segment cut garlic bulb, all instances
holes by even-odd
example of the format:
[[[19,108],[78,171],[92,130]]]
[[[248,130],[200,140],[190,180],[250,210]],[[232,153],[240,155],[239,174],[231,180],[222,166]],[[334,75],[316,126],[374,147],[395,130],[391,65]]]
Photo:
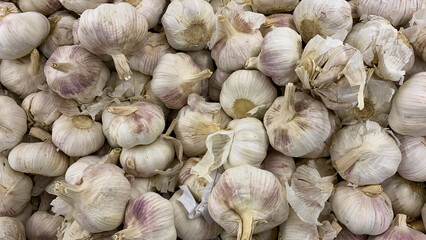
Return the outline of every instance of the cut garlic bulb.
[[[413,137],[409,136],[397,135],[399,142],[400,140],[401,145],[400,147],[402,155],[402,159],[400,164],[398,168],[398,174],[404,178],[408,180],[418,182],[422,182],[426,181],[426,164],[424,160],[424,156],[426,156],[426,137]]]
[[[421,240],[426,239],[426,238],[425,234],[419,231],[413,229],[407,226],[407,224],[406,220],[407,216],[403,214],[397,214],[391,225],[387,231],[377,236],[373,236],[369,237],[369,240],[378,240],[399,239],[404,239]]]
[[[291,157],[286,156],[283,154],[273,149],[269,149],[268,153],[261,165],[261,168],[270,172],[274,174],[279,180],[283,186],[285,182],[289,182],[296,168],[295,165],[294,159]]]
[[[3,152],[5,150],[10,149],[17,145],[22,139],[27,130],[27,118],[24,110],[16,104],[15,100],[7,96],[0,95],[0,106],[2,106],[0,109],[0,152]]]
[[[56,216],[45,211],[36,211],[31,217],[28,221],[26,225],[26,235],[29,240],[55,239],[57,230],[59,229],[61,225],[63,220],[63,216]]]
[[[26,240],[25,229],[24,225],[18,220],[14,218],[10,217],[0,217],[0,238],[3,240]]]
[[[218,102],[220,98],[220,95],[223,84],[228,78],[231,74],[223,71],[219,69],[216,69],[212,75],[209,80],[209,98],[214,101],[216,101]]]

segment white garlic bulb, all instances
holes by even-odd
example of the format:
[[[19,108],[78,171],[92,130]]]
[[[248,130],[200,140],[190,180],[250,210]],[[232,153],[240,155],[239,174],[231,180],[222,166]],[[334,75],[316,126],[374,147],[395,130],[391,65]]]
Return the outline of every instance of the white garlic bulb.
[[[400,164],[398,168],[398,174],[404,178],[408,180],[418,182],[422,182],[426,181],[426,164],[424,160],[424,156],[426,155],[426,137],[413,137],[409,136],[397,135],[399,142],[400,140],[401,145],[400,147],[402,155],[402,159]]]
[[[357,187],[349,185],[347,182],[340,182],[335,190],[334,195],[330,198],[333,210],[338,220],[350,230],[353,234],[362,234],[377,235],[386,231],[391,223],[392,222],[393,214],[391,202],[387,195],[381,191],[384,191],[380,185],[373,185],[365,187]]]
[[[61,8],[62,6],[59,0],[18,0],[17,3],[20,9],[24,12],[39,12],[46,16],[51,14],[55,12]]]
[[[348,228],[343,225],[342,224],[342,229],[339,233],[336,239],[337,240],[367,240],[367,236],[365,235],[357,235],[349,231]]]
[[[287,0],[281,1],[261,0],[250,0],[248,4],[249,5],[250,5],[253,10],[253,11],[265,14],[279,13],[284,12],[290,12],[294,10],[299,3],[299,1],[297,0]]]
[[[426,12],[425,8],[422,8],[413,14],[413,18],[410,21],[410,26],[406,29],[401,29],[401,31],[407,38],[409,40],[413,47],[416,55],[422,59],[422,60],[426,60],[426,52],[424,47],[426,39],[426,23],[424,20]]]
[[[165,199],[156,193],[148,192],[138,198],[127,207],[124,223],[124,229],[116,233],[112,237],[113,240],[119,240],[153,239],[164,240],[176,240],[177,235],[174,223],[174,214],[173,205],[166,199]]]
[[[74,116],[70,117],[63,115],[53,123],[52,132],[52,141],[62,152],[71,157],[85,156],[95,152],[101,148],[105,140],[102,130],[102,126],[99,122],[93,121],[90,117],[82,115]]]
[[[413,76],[400,87],[394,97],[392,103],[392,105],[388,120],[392,130],[400,134],[417,137],[426,136],[426,125],[423,123],[426,118],[426,99],[424,98],[426,87],[426,71]]]
[[[132,73],[125,55],[131,53],[136,49],[140,49],[145,43],[148,33],[147,28],[147,23],[143,15],[137,12],[133,6],[127,3],[120,3],[116,4],[103,4],[93,10],[89,9],[82,14],[79,21],[78,32],[78,38],[82,45],[91,52],[100,55],[111,55],[114,61],[114,64],[120,78],[126,80],[130,79]],[[109,24],[104,24],[106,20]],[[126,24],[121,23],[126,22]]]
[[[260,30],[262,34],[263,38],[264,37],[270,32],[276,28],[283,27],[288,27],[296,31],[297,31],[293,20],[293,14],[280,13],[278,14],[274,14],[267,16],[266,17],[265,23],[261,26]]]
[[[14,218],[10,217],[0,217],[0,239],[5,240],[26,240],[25,229],[23,224],[18,220]]]
[[[213,33],[215,25],[215,17],[212,6],[207,2],[203,0],[173,0],[168,6],[166,11],[161,20],[164,30],[166,34],[168,43],[175,49],[185,51],[197,51],[205,48]]]
[[[279,27],[274,29],[266,35],[262,43],[259,56],[249,58],[245,66],[246,69],[258,69],[267,76],[271,78],[273,82],[279,86],[284,86],[288,83],[292,82],[296,82],[298,78],[294,70],[296,67],[302,52],[302,41],[300,35],[295,31],[287,27]]]
[[[12,148],[20,142],[27,130],[27,118],[24,110],[16,104],[15,100],[9,97],[0,95],[0,106],[2,106],[0,109],[0,152]]]
[[[152,84],[152,90],[156,97],[162,100],[167,107],[173,109],[181,109],[187,102],[188,94],[195,93],[201,94],[202,90],[202,80],[209,78],[213,73],[208,69],[201,70],[198,65],[194,62],[190,56],[184,53],[178,53],[174,54],[166,54],[161,57],[153,73]]]
[[[220,101],[222,109],[227,113],[227,115],[235,119],[247,117],[255,117],[261,120],[269,107],[270,107],[277,96],[277,90],[268,77],[267,77],[257,70],[238,70],[231,74],[223,84],[220,94]]]
[[[44,127],[49,126],[58,118],[59,118],[61,114],[57,108],[57,104],[61,99],[55,92],[51,91],[40,91],[29,95],[22,101],[22,107],[26,112],[29,120],[34,121],[36,126]]]
[[[413,229],[408,226],[407,225],[407,221],[406,223],[407,216],[403,214],[397,214],[391,225],[387,231],[377,236],[373,236],[369,237],[369,240],[378,240],[399,239],[404,239],[421,240],[426,239],[426,238],[425,234],[419,231]]]
[[[110,76],[109,70],[99,58],[82,47],[78,45],[73,46],[63,46],[56,49],[46,63],[44,70],[47,82],[50,88],[62,97],[66,99],[73,99],[82,103],[92,103],[96,96],[101,96],[104,87]]]
[[[32,93],[37,92],[39,86],[46,83],[46,81],[43,70],[46,62],[46,58],[39,54],[38,50],[34,49],[29,56],[14,60],[3,60],[0,65],[0,80],[1,84],[5,86],[9,90],[21,96],[21,97],[25,97]]]
[[[99,164],[89,166],[84,170],[81,184],[77,185],[70,184],[58,181],[55,185],[55,195],[60,197],[73,208],[73,216],[78,223],[86,230],[90,232],[95,233],[112,230],[118,227],[122,222],[126,205],[130,197],[131,185],[125,177],[123,170],[116,166],[111,164]],[[87,199],[93,199],[88,202]]]
[[[286,182],[290,181],[291,176],[292,176],[296,169],[294,159],[291,157],[286,156],[283,154],[273,149],[270,149],[266,157],[262,163],[261,165],[261,169],[266,170],[274,174],[279,180],[282,185]]]
[[[293,18],[297,29],[305,43],[306,43],[318,34],[323,37],[329,36],[343,41],[352,28],[351,6],[347,1],[343,0],[302,0],[297,6],[293,13]]]
[[[75,12],[79,14],[82,14],[85,10],[90,9],[94,9],[102,4],[111,2],[111,0],[59,0],[64,7],[69,10]]]
[[[271,145],[274,149],[288,156],[295,157],[300,157],[313,151],[321,143],[327,139],[331,131],[331,126],[327,110],[322,103],[316,100],[304,93],[300,92],[295,92],[296,88],[291,82],[286,87],[284,97],[278,97],[265,114],[263,121],[268,134]]]
[[[290,209],[288,219],[282,224],[278,227],[280,228],[278,240],[289,240],[312,239],[319,239],[319,235],[317,227],[315,225],[307,223],[301,220],[296,213],[291,207]]]
[[[63,216],[56,216],[44,211],[36,211],[31,217],[26,224],[26,235],[29,240],[36,240],[55,239],[57,230],[59,229],[61,225],[63,220]]]
[[[342,178],[357,185],[381,184],[386,179],[395,174],[401,161],[401,152],[399,149],[397,141],[388,131],[375,122],[369,121],[345,127],[338,131],[335,135],[330,148],[331,158],[333,165],[339,173]]]
[[[220,95],[223,84],[231,74],[223,71],[219,69],[216,69],[212,75],[209,80],[209,98],[214,101],[216,101],[218,102],[220,98]]]
[[[148,29],[151,29],[155,27],[158,23],[165,7],[166,5],[166,0],[116,0],[113,2],[127,2],[133,5],[137,10],[140,13],[144,16],[146,20],[148,25]]]

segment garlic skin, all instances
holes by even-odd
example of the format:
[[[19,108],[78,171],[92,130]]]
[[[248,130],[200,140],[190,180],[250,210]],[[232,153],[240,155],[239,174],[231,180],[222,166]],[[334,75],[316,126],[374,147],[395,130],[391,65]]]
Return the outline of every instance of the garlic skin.
[[[68,99],[73,99],[81,103],[89,103],[93,102],[96,96],[102,95],[102,90],[104,87],[110,76],[110,72],[103,62],[97,57],[79,45],[75,45],[73,46],[63,46],[56,49],[46,63],[44,70],[47,83],[52,90],[57,93],[63,98]]]
[[[34,49],[31,54],[22,58],[15,60],[3,60],[0,65],[0,80],[1,84],[5,86],[9,90],[17,94],[22,98],[28,96],[29,94],[37,92],[39,85],[42,85],[46,83],[46,79],[43,72],[44,66],[46,62],[46,59],[42,54],[41,57],[37,49]]]
[[[293,17],[295,25],[303,40],[306,43],[318,34],[323,37],[329,36],[343,41],[352,28],[351,6],[347,1],[341,0],[334,1],[324,0],[302,0],[297,6],[293,13]]]
[[[45,240],[56,239],[56,232],[60,227],[64,218],[60,216],[56,216],[44,211],[36,211],[31,217],[28,221],[26,225],[26,235],[29,240]]]
[[[377,236],[371,236],[367,239],[376,240],[398,239],[400,239],[421,240],[426,238],[424,233],[421,232],[413,229],[407,226],[407,224],[406,220],[407,216],[403,214],[397,214],[395,218],[387,231]]]
[[[222,109],[227,113],[227,115],[235,119],[247,117],[255,117],[261,120],[269,107],[270,107],[277,96],[277,90],[268,77],[267,77],[260,72],[255,70],[238,70],[231,74],[223,84],[220,94],[220,101]]]
[[[278,240],[289,240],[310,239],[320,239],[318,231],[316,226],[305,222],[300,219],[294,210],[290,208],[288,219],[284,223],[279,226],[279,233]]]
[[[29,121],[34,121],[36,126],[44,127],[52,125],[55,120],[61,116],[61,113],[58,111],[57,104],[61,99],[55,92],[51,91],[41,91],[28,95],[22,102],[22,108],[26,111]]]
[[[339,233],[336,239],[337,240],[367,240],[367,236],[365,235],[357,235],[351,232],[343,225],[342,224],[342,229]]]
[[[349,229],[352,233],[362,235],[360,234],[377,235],[386,231],[392,221],[393,215],[391,202],[387,195],[382,192],[383,188],[379,185],[374,185],[366,187],[354,187],[343,181],[338,184],[334,194],[330,199],[331,201],[333,211],[339,221]]]
[[[268,134],[271,146],[276,150],[288,156],[295,157],[300,157],[313,151],[318,145],[326,140],[331,131],[331,126],[327,110],[322,103],[301,92],[295,92],[296,88],[291,82],[286,87],[284,97],[277,97],[272,105],[265,114],[263,121]]]
[[[0,59],[5,60],[14,60],[25,56],[31,53],[36,48],[43,43],[43,42],[48,35],[50,30],[50,25],[48,19],[40,13],[36,12],[16,13],[18,14],[7,12],[8,8],[6,6],[6,13],[0,14]],[[20,31],[15,31],[15,29],[20,29]]]
[[[99,6],[94,10],[90,9],[84,12],[80,17],[78,29],[78,37],[82,46],[91,52],[98,55],[109,55],[113,58],[115,67],[120,79],[129,80],[132,73],[125,55],[130,54],[136,49],[142,48],[145,43],[148,34],[147,23],[143,15],[137,12],[133,6],[127,3],[119,3],[117,4],[103,4]],[[108,20],[108,24],[104,23]],[[125,22],[128,24],[121,24]]]
[[[189,240],[198,240],[213,239],[218,236],[223,230],[216,222],[208,223],[202,216],[197,218],[191,219],[188,216],[188,212],[181,202],[177,200],[182,196],[182,189],[174,193],[170,201],[173,206],[174,210],[174,221],[178,237],[182,239]]]
[[[174,49],[184,51],[198,51],[205,48],[213,33],[215,26],[215,17],[212,6],[207,2],[203,0],[173,0],[168,6],[161,20],[168,42]]]
[[[413,136],[415,137],[426,136],[426,127],[423,120],[426,118],[426,99],[424,98],[426,87],[426,71],[413,76],[400,87],[394,97],[392,102],[392,106],[388,117],[389,124],[393,131],[403,135]]]
[[[160,18],[163,13],[164,9],[166,5],[166,0],[116,0],[113,2],[127,2],[133,5],[137,10],[140,13],[144,16],[146,20],[148,25],[148,29],[151,29],[155,27],[159,22]]]
[[[286,156],[283,154],[271,148],[271,150],[270,148],[266,157],[263,161],[261,165],[261,169],[266,170],[274,174],[278,179],[283,186],[285,182],[286,182],[290,181],[291,177],[295,171],[296,168],[294,159],[291,157]]]
[[[409,27],[406,29],[401,29],[401,31],[404,35],[410,42],[414,49],[416,55],[422,59],[424,62],[426,59],[426,52],[424,47],[424,43],[426,40],[426,23],[424,20],[426,12],[426,10],[422,8],[413,14],[413,18],[410,21]]]
[[[287,218],[289,210],[288,205],[285,199],[285,194],[277,178],[270,172],[247,165],[227,169],[222,175],[210,195],[208,202],[208,208],[212,218],[231,236],[237,236],[237,239],[251,239],[251,235],[265,231],[273,228],[284,222]]]
[[[20,9],[24,12],[39,12],[46,16],[51,14],[55,12],[61,8],[62,6],[59,0],[18,0],[17,3]]]
[[[198,174],[192,174],[191,171],[193,167],[197,165],[200,161],[202,159],[198,158],[191,158],[184,162],[185,163],[178,175],[178,181],[179,185],[183,185],[187,186],[195,200],[199,202],[203,201],[202,200],[202,196],[206,185],[206,181],[202,178],[198,178]]]
[[[266,15],[266,20],[264,24],[261,26],[260,30],[262,34],[263,38],[264,37],[270,32],[277,28],[282,27],[288,27],[296,31],[297,31],[293,20],[293,15],[291,14],[280,13],[278,14],[274,14],[267,16]]]
[[[62,152],[71,157],[76,157],[85,156],[95,152],[104,145],[105,138],[102,132],[102,125],[98,122],[94,121],[87,116],[82,115],[70,117],[63,115],[53,123],[52,130],[52,141]]]
[[[408,180],[418,182],[422,182],[426,181],[426,165],[424,159],[426,152],[426,137],[418,137],[404,136],[398,134],[397,137],[401,144],[400,149],[401,149],[402,159],[400,164],[398,168],[398,174],[404,178]]]
[[[223,84],[231,74],[223,71],[219,69],[216,69],[212,75],[209,80],[209,98],[213,101],[214,101],[218,102],[220,98],[220,95]]]
[[[14,218],[10,217],[0,217],[0,239],[3,240],[26,240],[25,229],[23,224],[18,220]]]
[[[75,12],[79,14],[82,14],[85,10],[90,9],[94,9],[102,4],[111,2],[111,0],[59,0],[64,7],[69,10]]]
[[[166,54],[161,57],[153,73],[152,83],[151,81],[152,90],[155,96],[162,100],[167,107],[173,109],[179,109],[186,105],[189,94],[194,93],[202,94],[202,80],[209,78],[213,73],[208,69],[201,70],[198,65],[194,62],[190,56],[184,53],[177,53],[175,54]]]
[[[15,100],[9,97],[5,96],[0,96],[0,106],[2,106],[0,109],[0,152],[12,148],[21,142],[22,137],[23,137],[27,130],[27,118],[24,110],[16,104]]]
[[[299,0],[289,0],[281,1],[261,0],[250,0],[248,4],[250,5],[254,12],[257,12],[265,14],[269,14],[286,12],[290,12],[294,10],[299,3]]]
[[[83,172],[82,182],[78,185],[70,184],[58,181],[55,185],[55,195],[60,197],[74,209],[73,216],[78,223],[86,230],[90,232],[95,233],[112,230],[118,227],[122,222],[125,208],[130,196],[131,187],[124,175],[124,171],[115,165],[109,164],[99,164],[87,167]],[[87,199],[93,200],[87,203]]]
[[[286,27],[277,27],[267,34],[262,42],[261,49],[259,56],[249,58],[245,65],[245,69],[259,69],[262,73],[271,78],[273,82],[279,86],[284,86],[288,83],[292,82],[293,83],[299,80],[294,70],[296,67],[302,53],[302,41],[300,35],[295,31]]]
[[[333,165],[341,177],[349,182],[359,185],[380,184],[386,179],[395,174],[401,161],[401,152],[394,137],[389,133],[387,129],[382,128],[378,123],[370,121],[366,122],[344,127],[335,134],[330,150],[331,158]]]
[[[124,225],[124,229],[116,233],[112,237],[112,239],[123,240],[152,239],[165,240],[173,240],[177,239],[177,235],[174,223],[174,211],[172,203],[158,194],[156,193],[149,192],[144,194],[134,201],[135,202],[130,203],[126,210]]]
[[[120,101],[125,101],[126,99],[130,99],[134,98],[137,99],[145,92],[145,88],[147,84],[151,79],[151,77],[141,73],[134,71],[131,79],[127,81],[120,80],[116,72],[112,72],[110,78],[107,83],[105,89],[108,89],[108,95],[111,97],[120,99]]]

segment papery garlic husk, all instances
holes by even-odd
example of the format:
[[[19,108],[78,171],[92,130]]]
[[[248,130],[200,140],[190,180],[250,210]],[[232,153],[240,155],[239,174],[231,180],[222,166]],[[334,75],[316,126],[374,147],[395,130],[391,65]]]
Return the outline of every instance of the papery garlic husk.
[[[95,152],[103,146],[105,139],[102,131],[102,127],[101,123],[94,121],[89,116],[79,115],[70,117],[63,115],[53,123],[52,132],[52,141],[62,152],[71,157],[76,157],[85,156]]]
[[[426,201],[426,191],[424,183],[417,183],[406,180],[398,175],[395,175],[385,180],[382,184],[383,190],[388,196],[392,203],[393,210],[395,214],[403,214],[413,218],[419,217],[421,214],[421,210],[423,206]]]
[[[262,34],[263,37],[265,37],[267,33],[268,33],[275,29],[275,28],[284,27],[288,27],[296,31],[297,31],[293,20],[293,15],[291,14],[285,14],[279,13],[281,14],[275,14],[267,16],[266,15],[266,20],[264,24],[261,26],[260,30]]]
[[[323,37],[329,36],[343,41],[352,28],[351,6],[347,1],[341,0],[332,1],[324,0],[302,0],[297,6],[293,13],[293,18],[297,29],[305,43],[306,43],[318,34]]]
[[[51,14],[55,12],[61,8],[62,6],[59,0],[18,0],[17,3],[20,9],[24,12],[39,12],[46,16]]]
[[[294,10],[299,3],[299,1],[297,0],[287,0],[276,2],[277,1],[265,0],[250,0],[248,4],[249,5],[250,5],[254,12],[257,12],[265,14],[269,14],[286,12],[290,12]]]
[[[413,65],[415,57],[412,47],[406,37],[399,32],[384,18],[377,16],[369,16],[361,22],[355,25],[350,33],[346,38],[345,42],[358,49],[363,55],[364,63],[368,66],[373,67],[376,75],[385,80],[395,81],[399,81],[404,79],[405,72],[410,69]]]
[[[36,48],[43,43],[43,42],[48,35],[50,30],[50,25],[48,19],[44,16],[37,12],[13,13],[11,14],[9,7],[2,6],[2,11],[0,14],[0,37],[0,59],[5,60],[14,60],[25,56],[31,53]],[[17,28],[21,31],[16,31]]]
[[[280,228],[278,239],[281,240],[290,240],[311,239],[319,239],[319,234],[316,225],[306,223],[300,219],[294,210],[290,208],[288,219],[284,223],[279,226],[279,230]]]
[[[192,51],[186,52],[200,68],[201,69],[208,69],[213,72],[215,71],[215,64],[213,59],[212,59],[210,51],[206,50],[200,50],[202,51],[198,51],[190,52]],[[208,98],[209,88],[209,79],[204,79],[202,82],[202,94],[201,94],[204,98]]]
[[[119,3],[117,4],[103,4],[93,10],[89,9],[82,14],[79,21],[78,34],[78,38],[82,45],[91,52],[98,55],[109,55],[113,58],[115,67],[120,79],[129,80],[132,73],[125,55],[133,53],[137,49],[142,48],[145,43],[148,33],[147,28],[147,23],[143,15],[137,12],[133,6],[127,3]],[[109,24],[105,25],[106,20]],[[123,24],[124,21],[128,24]]]
[[[130,98],[136,98],[145,92],[145,87],[149,81],[150,81],[151,77],[141,73],[134,71],[131,79],[127,81],[121,80],[116,72],[112,72],[110,78],[107,83],[105,88],[110,89],[108,95],[114,98],[118,98],[123,101]]]
[[[128,56],[129,64],[131,69],[135,70],[148,75],[153,75],[154,70],[159,60],[164,54],[169,53],[173,54],[177,52],[171,47],[167,41],[165,33],[158,33],[148,32],[148,36],[147,39],[146,44],[135,53],[132,53],[132,55]]]
[[[285,198],[285,194],[277,178],[270,172],[253,167],[253,166],[247,165],[228,169],[222,175],[210,195],[208,202],[208,208],[212,218],[232,236],[236,236],[240,240],[250,240],[252,235],[258,233],[271,229],[284,222],[287,218],[289,210],[287,202]]]
[[[330,199],[333,211],[339,221],[349,229],[352,233],[362,235],[360,234],[377,235],[382,233],[387,230],[393,218],[393,214],[391,202],[387,195],[381,191],[384,189],[379,185],[372,185],[364,187],[356,187],[351,185],[347,182],[343,181],[338,184],[334,194]]]
[[[164,9],[166,5],[166,0],[116,0],[113,2],[127,2],[133,5],[137,10],[140,13],[144,16],[146,20],[148,25],[148,29],[154,28],[159,22],[160,18],[163,13]]]
[[[39,240],[52,239],[56,239],[56,233],[62,224],[63,218],[62,216],[56,216],[44,211],[36,211],[31,217],[28,221],[26,225],[26,235],[29,240]]]
[[[382,128],[378,123],[371,121],[366,122],[344,127],[335,134],[330,149],[331,158],[333,165],[336,169],[341,177],[346,180],[357,185],[381,184],[386,179],[395,174],[401,161],[401,152],[398,146],[398,142],[391,132],[387,129]]]
[[[216,101],[218,102],[220,98],[220,95],[223,84],[231,74],[223,71],[219,69],[216,69],[212,75],[209,80],[209,98],[214,101]]]
[[[426,118],[426,99],[424,98],[426,89],[426,71],[413,76],[399,88],[393,99],[391,108],[388,120],[389,124],[393,131],[403,135],[413,136],[415,137],[426,136],[426,125],[423,123]]]
[[[371,236],[367,239],[376,240],[401,239],[419,240],[423,240],[426,239],[426,238],[425,234],[419,231],[413,229],[408,226],[407,225],[407,221],[406,223],[407,216],[403,214],[397,214],[395,218],[387,231],[377,236]]]
[[[337,240],[367,240],[367,236],[365,235],[357,235],[349,231],[349,229],[343,225],[342,224],[342,229],[339,233],[336,239]]]
[[[362,110],[364,108],[363,95],[366,82],[368,75],[365,69],[361,52],[349,45],[339,40],[328,37],[325,39],[320,36],[316,36],[307,43],[299,63],[296,69],[296,72],[302,82],[304,89],[309,89],[313,95],[320,98],[327,108],[334,110],[339,110],[352,108],[358,104],[358,108]]]
[[[64,216],[65,219],[70,220],[74,220],[74,216],[73,215],[74,209],[71,205],[66,202],[65,202],[64,198],[57,196],[51,203],[52,209],[51,209],[54,214],[55,212],[55,215],[60,215]]]
[[[336,171],[332,164],[330,159],[323,158],[319,158],[313,159],[305,158],[307,159],[299,159],[296,164],[296,168],[302,165],[306,165],[313,168],[317,170],[319,174],[322,178],[328,177],[332,179],[333,184],[337,184],[338,181]],[[320,217],[321,219],[321,214]]]
[[[201,70],[198,65],[194,62],[190,56],[184,53],[177,53],[175,54],[166,54],[161,57],[153,73],[152,83],[152,90],[156,97],[160,98],[168,108],[175,109],[181,109],[187,102],[188,95],[192,93],[202,94],[202,80],[209,78],[213,73],[208,69]]]
[[[125,208],[130,196],[131,187],[124,175],[124,171],[115,165],[109,164],[99,164],[89,166],[84,170],[81,184],[75,185],[58,181],[55,186],[55,195],[60,197],[73,207],[73,216],[78,223],[86,230],[90,232],[95,233],[112,230],[118,227],[122,222]],[[87,199],[92,199],[88,203]]]
[[[79,14],[82,14],[85,10],[90,9],[94,9],[102,4],[112,2],[111,0],[59,0],[64,7],[69,10],[75,12]]]
[[[172,203],[158,194],[156,193],[148,192],[138,198],[127,207],[124,223],[124,229],[116,233],[112,237],[112,239],[123,240],[151,239],[166,240],[176,240],[177,235],[174,223],[174,211]]]
[[[261,169],[266,170],[274,174],[278,179],[283,186],[285,182],[289,182],[292,176],[296,169],[294,159],[291,157],[286,156],[283,154],[271,148],[272,149],[269,149],[268,153],[261,165]]]
[[[47,91],[41,91],[28,95],[22,102],[22,108],[26,111],[29,121],[34,123],[35,126],[44,127],[50,126],[55,120],[61,116],[61,114],[57,107],[57,103],[61,101],[61,98],[54,92],[49,90]]]
[[[131,184],[131,194],[130,201],[133,201],[138,198],[142,195],[148,192],[153,192],[156,190],[151,186],[151,182],[150,178],[134,178],[130,180]]]
[[[168,43],[175,49],[185,51],[198,51],[205,48],[213,33],[215,26],[215,17],[213,9],[209,3],[203,0],[175,0],[169,4],[166,11],[161,20],[164,30],[166,34]]]
[[[280,86],[284,86],[288,83],[295,82],[299,80],[294,70],[300,58],[302,51],[302,43],[300,35],[295,31],[286,27],[278,27],[267,34],[262,42],[260,56],[249,58],[245,65],[245,69],[259,69],[264,74],[272,79],[274,83]]]
[[[178,200],[182,195],[182,190],[178,190],[180,191],[175,192],[170,200],[173,206],[174,210],[174,222],[176,229],[178,237],[182,239],[189,240],[198,240],[213,239],[219,235],[223,230],[218,224],[214,222],[210,223],[205,220],[203,216],[191,219],[188,216],[188,212],[182,203]]]
[[[235,119],[247,117],[255,117],[261,120],[269,107],[270,107],[277,96],[277,90],[268,77],[264,76],[260,71],[254,70],[238,70],[231,74],[223,84],[220,94],[220,101],[222,109],[227,113],[227,115]]]
[[[39,54],[36,48],[31,53],[31,54],[22,58],[14,60],[3,60],[0,65],[0,80],[1,84],[5,86],[9,90],[21,96],[21,98],[28,96],[29,94],[37,92],[39,85],[42,85],[46,83],[46,79],[43,70],[46,62],[46,58]]]
[[[5,240],[26,240],[25,229],[24,225],[18,220],[14,218],[10,217],[0,217],[0,239]]]
[[[409,40],[413,47],[416,55],[422,59],[424,62],[426,59],[426,51],[424,47],[425,46],[426,36],[426,23],[424,20],[426,15],[426,11],[425,9],[421,9],[419,10],[413,14],[413,18],[410,21],[410,26],[406,29],[401,29],[401,31],[407,38]]]
[[[137,145],[147,145],[153,143],[162,132],[165,126],[165,121],[163,111],[157,105],[141,101],[142,102],[136,102],[127,106],[111,106],[106,109],[111,113],[114,114],[114,118],[111,119],[108,124],[108,134],[112,142],[124,148],[131,148]]]
[[[265,114],[263,121],[268,134],[271,145],[274,149],[288,156],[295,157],[299,157],[309,153],[316,149],[320,143],[324,142],[330,134],[331,130],[331,126],[327,110],[322,103],[312,98],[305,93],[300,92],[296,92],[296,87],[290,82],[286,87],[284,97],[278,97]]]
[[[9,97],[0,95],[0,106],[2,106],[0,109],[0,152],[12,148],[20,142],[27,130],[27,118],[24,110],[16,104],[15,100]]]
[[[73,26],[76,19],[73,15],[64,10],[56,12],[48,17],[51,26],[51,30],[50,34],[43,44],[39,47],[44,56],[50,57],[57,47],[68,45],[73,45],[74,42],[72,32]]]
[[[400,148],[402,155],[402,159],[400,164],[398,168],[398,174],[404,178],[408,180],[418,182],[422,182],[426,181],[426,164],[424,160],[424,156],[426,156],[426,137],[418,137],[404,136],[398,134],[397,137],[401,144]]]
[[[184,165],[180,171],[178,176],[179,178],[179,185],[185,185],[190,191],[192,195],[196,201],[201,202],[205,187],[207,183],[204,178],[198,178],[198,174],[192,174],[191,172],[192,168],[198,164],[200,162],[201,158],[191,158],[186,161]]]

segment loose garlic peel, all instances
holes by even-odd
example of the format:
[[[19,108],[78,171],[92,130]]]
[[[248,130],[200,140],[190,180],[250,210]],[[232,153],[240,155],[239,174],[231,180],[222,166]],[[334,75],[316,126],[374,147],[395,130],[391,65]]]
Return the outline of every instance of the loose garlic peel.
[[[24,225],[21,222],[15,218],[9,217],[0,217],[0,236],[2,239],[15,240],[26,240],[25,229]]]
[[[406,223],[407,216],[403,214],[397,214],[395,218],[387,231],[377,236],[372,236],[368,239],[375,240],[400,239],[405,239],[403,238],[412,239],[425,239],[425,234],[421,232],[411,228],[407,226],[407,221]]]

